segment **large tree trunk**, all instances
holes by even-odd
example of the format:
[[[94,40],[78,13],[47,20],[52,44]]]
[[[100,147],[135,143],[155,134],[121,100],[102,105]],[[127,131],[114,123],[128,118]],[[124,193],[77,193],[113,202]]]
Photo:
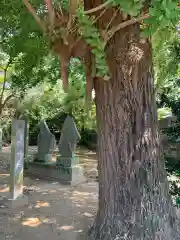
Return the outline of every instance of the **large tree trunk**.
[[[140,39],[139,25],[136,24],[118,32],[113,38],[107,47],[107,55],[108,63],[112,77],[108,82],[100,79],[95,80],[96,103],[97,113],[98,135],[98,154],[99,186],[99,208],[95,222],[89,233],[89,239],[96,240],[169,240],[180,239],[177,235],[176,226],[176,216],[172,204],[171,198],[169,194],[168,183],[163,160],[160,153],[159,139],[157,125],[157,114],[153,84],[152,63],[151,44],[146,40]]]

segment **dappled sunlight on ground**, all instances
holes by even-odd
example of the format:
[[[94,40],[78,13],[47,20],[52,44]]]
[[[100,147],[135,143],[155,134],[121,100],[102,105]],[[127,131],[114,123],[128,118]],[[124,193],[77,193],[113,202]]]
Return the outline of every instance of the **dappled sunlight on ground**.
[[[9,192],[9,187],[6,187],[4,188],[1,189],[0,187],[0,193],[4,193]]]
[[[49,190],[49,193],[56,193],[58,191],[56,190],[52,189],[54,190]]]
[[[82,214],[85,216],[88,217],[93,217],[93,214],[86,212]]]
[[[50,204],[48,202],[38,201],[37,200],[35,207],[35,208],[46,207],[50,207]]]
[[[47,239],[54,240],[84,240],[84,236],[93,220],[96,213],[98,194],[98,186],[97,182],[90,180],[92,181],[75,186],[62,185],[57,182],[55,182],[34,178],[24,177],[24,194],[28,196],[29,204],[27,207],[21,207],[13,210],[0,205],[0,240],[10,239],[13,240],[43,240]],[[0,167],[0,195],[8,191],[9,175],[6,168],[8,160],[7,158],[5,163],[3,163],[4,159],[0,157],[0,162],[5,166],[1,172],[1,166]],[[92,151],[83,150],[83,152],[80,157],[80,163],[85,166],[85,169],[91,170],[92,168],[96,168],[96,159],[93,159],[95,155]],[[6,149],[6,156],[9,157],[8,149]],[[33,152],[35,148],[30,151]],[[88,152],[87,156],[84,154]]]
[[[70,225],[68,226],[61,226],[57,229],[65,231],[73,230],[74,228],[74,227]]]
[[[97,194],[93,195],[93,193],[87,192],[85,192],[73,191],[71,196],[70,199],[77,201],[83,202],[87,200],[85,199],[88,199],[94,197],[97,199]]]
[[[0,229],[6,237],[6,235],[12,236],[12,240],[28,240],[37,239],[68,240],[74,240],[76,239],[81,240],[81,238],[76,236],[83,236],[92,222],[96,213],[97,201],[97,183],[84,184],[75,188],[61,186],[60,184],[56,185],[42,181],[33,181],[29,178],[29,188],[34,191],[28,191],[25,193],[28,197],[29,201],[29,205],[25,208],[24,207],[12,210],[3,208],[0,208],[0,215],[3,214],[3,220],[0,221],[1,226]],[[26,187],[28,190],[28,185],[27,183],[28,179],[26,179]],[[32,182],[36,188],[31,186]],[[94,200],[96,195],[96,201]],[[94,191],[94,194],[91,192]],[[0,238],[1,240],[1,233]]]
[[[22,225],[25,226],[33,227],[37,227],[41,224],[43,223],[37,218],[28,218],[22,222]]]
[[[0,174],[0,178],[5,178],[11,175],[9,174]]]

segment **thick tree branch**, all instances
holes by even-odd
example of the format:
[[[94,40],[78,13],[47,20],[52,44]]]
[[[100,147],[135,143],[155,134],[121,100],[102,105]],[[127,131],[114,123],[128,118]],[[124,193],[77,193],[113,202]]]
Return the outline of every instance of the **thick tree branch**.
[[[3,107],[7,104],[10,99],[14,96],[14,94],[10,94],[4,101],[3,103]]]
[[[67,30],[68,32],[71,28],[75,19],[76,13],[77,10],[80,4],[81,0],[69,0],[69,17],[67,25]]]
[[[96,7],[89,10],[85,11],[85,14],[89,14],[99,11],[107,6],[111,3],[112,3],[112,0],[109,0],[104,3]]]
[[[5,70],[4,66],[0,65],[0,68],[3,70]]]
[[[106,43],[112,38],[115,33],[121,29],[122,29],[128,26],[132,25],[136,23],[144,20],[150,18],[149,14],[145,14],[147,15],[144,15],[138,18],[134,18],[120,23],[118,25],[114,26],[107,32],[103,34],[105,42]]]
[[[3,67],[1,68],[5,71],[7,71],[8,67],[9,67],[13,60],[10,58],[7,63],[5,67]]]
[[[24,3],[27,8],[34,18],[43,31],[44,33],[46,29],[44,23],[43,22],[38,16],[34,8],[29,2],[28,0],[23,0]]]
[[[52,2],[52,0],[44,0],[45,3],[47,7],[49,16],[49,20],[51,25],[52,28],[54,24],[54,19],[55,13],[54,15],[54,10]]]

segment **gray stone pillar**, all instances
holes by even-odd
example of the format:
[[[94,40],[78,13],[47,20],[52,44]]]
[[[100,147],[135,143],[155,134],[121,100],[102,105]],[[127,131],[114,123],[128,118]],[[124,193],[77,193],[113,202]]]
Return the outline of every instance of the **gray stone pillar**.
[[[27,197],[23,196],[23,180],[24,160],[24,146],[25,126],[25,121],[23,120],[14,120],[12,121],[11,146],[11,152],[10,173],[10,197],[8,200],[8,206],[10,203],[11,207],[19,207],[17,206],[24,204],[22,205],[27,204]]]

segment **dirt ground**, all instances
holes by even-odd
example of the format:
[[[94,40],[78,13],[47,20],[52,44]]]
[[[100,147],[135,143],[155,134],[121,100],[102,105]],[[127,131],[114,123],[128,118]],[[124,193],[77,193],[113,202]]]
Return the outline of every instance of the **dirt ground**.
[[[96,155],[92,152],[87,152],[87,150],[83,150],[78,152],[80,159],[80,164],[84,165],[87,182],[72,187],[70,186],[64,186],[56,182],[52,182],[40,179],[32,178],[25,176],[24,181],[24,193],[28,198],[28,206],[19,208],[13,210],[2,205],[0,205],[0,240],[4,240],[8,239],[15,240],[43,240],[47,239],[56,240],[85,240],[88,228],[93,221],[97,209],[98,185],[95,179],[96,173]],[[7,171],[7,165],[10,160],[10,149],[5,147],[0,155],[0,196],[4,195],[8,190],[9,175]],[[35,150],[34,148],[29,149],[31,155]]]

